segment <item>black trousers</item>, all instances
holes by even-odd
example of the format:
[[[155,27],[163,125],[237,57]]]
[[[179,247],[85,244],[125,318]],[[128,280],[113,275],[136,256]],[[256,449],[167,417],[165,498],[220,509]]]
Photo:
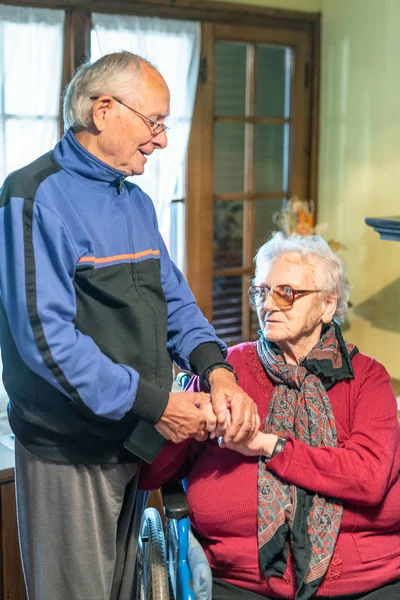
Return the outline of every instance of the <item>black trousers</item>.
[[[213,578],[213,589],[212,600],[278,600],[275,598],[270,598],[227,583],[217,578]],[[400,600],[400,580],[386,585],[378,589],[372,591],[359,594],[339,596],[323,597],[315,597],[319,600]],[[280,600],[289,600],[281,598]]]

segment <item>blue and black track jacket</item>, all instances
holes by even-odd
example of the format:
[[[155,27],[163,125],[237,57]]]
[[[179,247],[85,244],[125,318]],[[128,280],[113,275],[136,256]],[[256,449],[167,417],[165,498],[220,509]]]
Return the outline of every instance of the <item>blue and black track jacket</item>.
[[[122,445],[140,418],[156,424],[165,409],[172,381],[172,358],[181,368],[201,373],[212,364],[223,361],[226,349],[198,308],[183,275],[172,262],[159,232],[154,207],[149,197],[136,186],[124,180],[126,175],[99,160],[83,148],[70,129],[53,150],[7,178],[1,190],[0,205],[0,328],[4,382],[9,398],[9,420],[16,437],[29,449],[43,458],[64,462],[105,463],[136,460]]]

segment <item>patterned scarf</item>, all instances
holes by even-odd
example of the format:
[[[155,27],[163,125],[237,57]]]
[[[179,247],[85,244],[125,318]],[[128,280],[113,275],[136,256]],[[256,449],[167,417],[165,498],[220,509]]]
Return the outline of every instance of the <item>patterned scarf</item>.
[[[342,507],[340,502],[286,483],[266,468],[265,457],[260,457],[258,475],[258,540],[260,567],[266,577],[274,576],[283,577],[290,547],[293,556],[297,583],[296,600],[307,600],[315,594],[327,570],[332,557],[341,521]],[[257,348],[259,358],[267,374],[276,384],[266,418],[263,431],[285,437],[291,436],[313,447],[329,446],[336,447],[337,439],[335,421],[327,391],[340,380],[354,377],[351,359],[358,351],[355,346],[344,342],[339,326],[333,320],[330,325],[324,326],[320,340],[299,365],[287,364],[282,353],[275,344],[267,342],[261,333]]]

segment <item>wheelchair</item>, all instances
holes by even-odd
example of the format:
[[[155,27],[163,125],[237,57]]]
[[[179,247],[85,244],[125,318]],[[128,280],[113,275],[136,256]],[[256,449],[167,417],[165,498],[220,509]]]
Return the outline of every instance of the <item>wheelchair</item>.
[[[188,517],[189,509],[185,493],[184,484],[174,484],[163,486],[161,490],[165,516],[165,528],[159,511],[155,507],[146,508],[143,514],[138,544],[136,570],[137,568],[137,600],[211,600],[212,574],[206,557],[199,543],[191,532]],[[188,384],[190,377],[186,374],[179,373],[177,377],[178,384],[184,389]]]

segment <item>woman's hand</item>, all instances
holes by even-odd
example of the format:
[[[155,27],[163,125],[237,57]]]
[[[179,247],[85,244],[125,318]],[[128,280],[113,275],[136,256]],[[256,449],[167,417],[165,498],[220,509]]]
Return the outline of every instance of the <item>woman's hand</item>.
[[[278,438],[275,434],[267,434],[259,431],[254,437],[246,442],[236,442],[228,441],[226,443],[222,437],[218,438],[218,443],[221,448],[226,448],[237,451],[245,456],[257,456],[262,455],[270,458]]]
[[[222,435],[228,439],[234,439],[238,443],[246,443],[254,437],[259,429],[260,421],[256,404],[236,382],[234,375],[229,370],[222,368],[213,370],[209,377],[211,399],[213,407],[217,420],[217,431],[215,435]],[[213,433],[209,437],[214,438]]]

